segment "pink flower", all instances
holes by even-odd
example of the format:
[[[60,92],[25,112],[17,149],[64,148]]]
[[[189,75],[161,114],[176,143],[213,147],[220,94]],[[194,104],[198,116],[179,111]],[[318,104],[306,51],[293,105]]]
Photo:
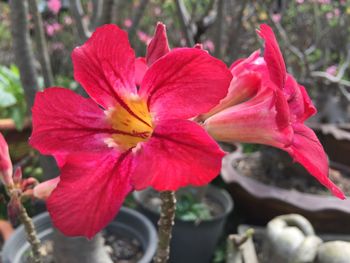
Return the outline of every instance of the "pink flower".
[[[214,52],[215,48],[215,47],[214,43],[210,40],[207,40],[203,42],[203,47],[211,52]]]
[[[2,134],[0,132],[0,178],[2,182],[5,186],[8,186],[13,185],[13,181],[12,177],[13,169],[9,154],[8,145],[5,140]]]
[[[68,15],[65,15],[63,20],[64,24],[68,26],[71,25],[72,25],[73,21],[72,17]]]
[[[330,74],[331,75],[335,76],[337,73],[338,66],[337,65],[333,65],[331,66],[326,69],[326,73]]]
[[[326,14],[326,18],[329,20],[331,20],[334,16],[335,15],[331,12],[327,12]]]
[[[173,190],[189,185],[204,185],[211,181],[219,172],[223,153],[214,141],[201,126],[188,120],[197,115],[208,111],[226,95],[232,75],[223,63],[201,50],[192,48],[180,48],[169,52],[165,49],[163,40],[157,35],[153,38],[147,50],[147,67],[138,90],[135,81],[137,71],[134,52],[128,41],[127,34],[114,25],[106,25],[99,28],[83,46],[75,48],[72,55],[75,78],[85,89],[91,98],[84,98],[67,89],[54,87],[37,94],[33,110],[33,132],[29,143],[43,154],[51,154],[57,159],[61,172],[60,181],[47,200],[48,210],[55,226],[65,234],[71,236],[83,235],[90,238],[103,228],[114,218],[127,194],[134,189],[140,190],[150,186],[160,191]]]
[[[313,131],[304,124],[305,120],[316,113],[316,110],[303,86],[299,85],[291,75],[287,73],[284,61],[272,29],[266,25],[261,25],[258,35],[265,40],[264,56],[261,57],[259,51],[254,52],[249,58],[239,60],[232,64],[231,69],[233,76],[227,97],[222,100],[219,105],[200,118],[205,121],[203,125],[211,136],[217,140],[231,142],[233,141],[266,144],[282,149],[289,153],[297,162],[301,163],[304,167],[336,196],[342,199],[346,198],[341,190],[328,178],[328,160],[322,146]]]
[[[274,14],[272,16],[272,20],[277,23],[281,21],[282,15],[279,13]]]
[[[64,44],[61,42],[53,42],[51,46],[52,49],[56,51],[60,51],[64,50]]]
[[[132,25],[132,20],[130,19],[125,19],[124,21],[124,25],[126,28],[130,28]]]
[[[47,5],[49,10],[54,14],[58,14],[59,10],[60,12],[61,6],[61,1],[59,0],[48,0]]]
[[[304,0],[297,0],[295,1],[299,4],[303,4],[304,2]]]
[[[153,10],[155,15],[157,16],[161,15],[162,11],[160,7],[158,6],[156,6],[156,8],[155,6]]]
[[[52,24],[51,24],[46,23],[45,25],[45,29],[48,36],[53,36],[62,29],[62,25],[56,22]]]
[[[147,45],[148,45],[152,38],[146,33],[140,30],[138,30],[137,33],[137,35],[140,41]]]
[[[335,8],[334,11],[334,15],[335,17],[339,17],[341,12],[340,13],[340,9],[339,8]]]

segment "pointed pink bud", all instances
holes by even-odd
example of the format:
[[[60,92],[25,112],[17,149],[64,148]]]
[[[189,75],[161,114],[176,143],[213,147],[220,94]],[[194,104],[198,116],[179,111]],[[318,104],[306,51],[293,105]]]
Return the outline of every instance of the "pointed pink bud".
[[[15,184],[20,184],[22,179],[22,172],[21,167],[17,167],[13,176],[13,180]]]
[[[195,48],[199,49],[204,50],[203,44],[199,43],[195,44],[193,48]]]
[[[39,199],[45,200],[49,197],[52,192],[56,187],[58,184],[60,180],[60,177],[56,177],[56,178],[41,183],[34,188],[34,197],[38,198]]]
[[[147,48],[146,59],[148,67],[149,66],[150,66],[157,60],[161,57],[165,55],[170,51],[166,32],[166,26],[162,23],[158,22],[156,28],[154,35]]]
[[[0,178],[4,185],[8,186],[13,184],[12,178],[12,174],[13,170],[12,163],[10,159],[8,147],[8,145],[5,140],[2,134],[0,132]]]

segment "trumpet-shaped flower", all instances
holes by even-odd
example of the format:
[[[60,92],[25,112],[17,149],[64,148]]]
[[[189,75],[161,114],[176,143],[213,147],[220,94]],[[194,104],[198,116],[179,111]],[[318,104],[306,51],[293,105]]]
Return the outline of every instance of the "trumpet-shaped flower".
[[[302,165],[337,197],[344,199],[344,194],[328,177],[328,160],[322,146],[313,131],[304,124],[305,120],[316,113],[316,109],[312,103],[304,87],[298,84],[292,76],[287,73],[284,61],[274,34],[270,27],[262,24],[258,33],[265,42],[264,57],[260,56],[260,52],[256,51],[249,58],[239,60],[231,65],[231,70],[233,77],[227,97],[222,100],[220,104],[207,113],[198,117],[203,121],[206,129],[215,139],[223,141],[233,141],[264,144],[274,146],[286,151],[298,162]]]
[[[54,87],[37,94],[33,110],[33,132],[29,143],[43,154],[51,154],[56,158],[61,170],[60,178],[48,183],[49,188],[43,188],[33,192],[47,197],[46,189],[54,189],[48,198],[47,205],[55,226],[65,234],[71,236],[83,235],[90,238],[103,228],[115,216],[127,194],[134,189],[139,190],[151,186],[160,191],[173,190],[189,185],[205,185],[217,175],[220,169],[223,153],[214,141],[200,125],[188,120],[197,115],[207,112],[226,96],[232,76],[224,64],[201,50],[192,48],[182,48],[171,51],[163,46],[158,31],[149,45],[147,52],[147,64],[140,64],[128,42],[127,34],[114,25],[106,25],[99,28],[84,45],[75,49],[72,54],[75,78],[84,88],[91,98],[84,98],[67,89]]]

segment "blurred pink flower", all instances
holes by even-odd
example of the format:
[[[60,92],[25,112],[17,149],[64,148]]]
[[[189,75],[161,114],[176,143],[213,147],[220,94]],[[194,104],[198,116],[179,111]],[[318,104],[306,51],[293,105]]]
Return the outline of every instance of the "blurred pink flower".
[[[187,43],[185,38],[181,37],[180,42],[181,47],[182,46],[186,46]]]
[[[45,30],[48,36],[52,36],[54,35],[62,29],[62,25],[56,22],[52,24],[50,24],[46,23],[45,26]]]
[[[340,15],[340,9],[339,8],[335,8],[334,11],[334,16],[339,17]]]
[[[329,20],[333,18],[334,16],[335,15],[331,12],[327,12],[326,14],[326,18]]]
[[[336,75],[338,66],[337,65],[333,65],[331,66],[326,69],[326,73],[327,73],[334,76]]]
[[[52,42],[51,48],[56,51],[60,51],[64,49],[64,44],[61,42],[54,42],[53,44]]]
[[[132,25],[132,20],[128,18],[129,19],[125,19],[124,21],[124,25],[126,28],[130,28]]]
[[[61,7],[61,1],[59,0],[48,0],[47,5],[49,10],[54,14],[58,14],[59,11]]]
[[[157,6],[156,6],[153,11],[155,12],[153,13],[157,16],[159,16],[161,13],[161,8]]]
[[[280,21],[282,17],[283,16],[279,13],[274,14],[272,16],[272,20],[277,23],[277,22],[281,22]]]
[[[205,50],[206,49],[211,52],[213,52],[215,50],[215,46],[213,42],[210,40],[206,40],[203,42],[203,46]]]
[[[70,25],[73,23],[73,20],[71,16],[67,15],[65,15],[63,20],[64,24],[69,26]]]
[[[140,30],[138,32],[137,30],[137,35],[140,41],[146,44],[147,45],[148,45],[152,38],[151,36],[150,36],[146,33]]]
[[[297,0],[295,1],[299,4],[303,4],[304,2],[304,0]]]

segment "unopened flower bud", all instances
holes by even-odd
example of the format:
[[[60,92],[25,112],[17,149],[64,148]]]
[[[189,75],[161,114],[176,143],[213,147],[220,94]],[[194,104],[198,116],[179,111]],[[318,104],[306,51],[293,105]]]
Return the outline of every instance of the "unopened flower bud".
[[[15,184],[20,184],[22,179],[22,172],[21,167],[17,167],[13,176],[13,180]]]
[[[56,177],[56,178],[49,180],[39,184],[40,185],[35,186],[34,191],[34,197],[45,200],[49,197],[52,192],[56,187],[60,180],[60,177]]]

